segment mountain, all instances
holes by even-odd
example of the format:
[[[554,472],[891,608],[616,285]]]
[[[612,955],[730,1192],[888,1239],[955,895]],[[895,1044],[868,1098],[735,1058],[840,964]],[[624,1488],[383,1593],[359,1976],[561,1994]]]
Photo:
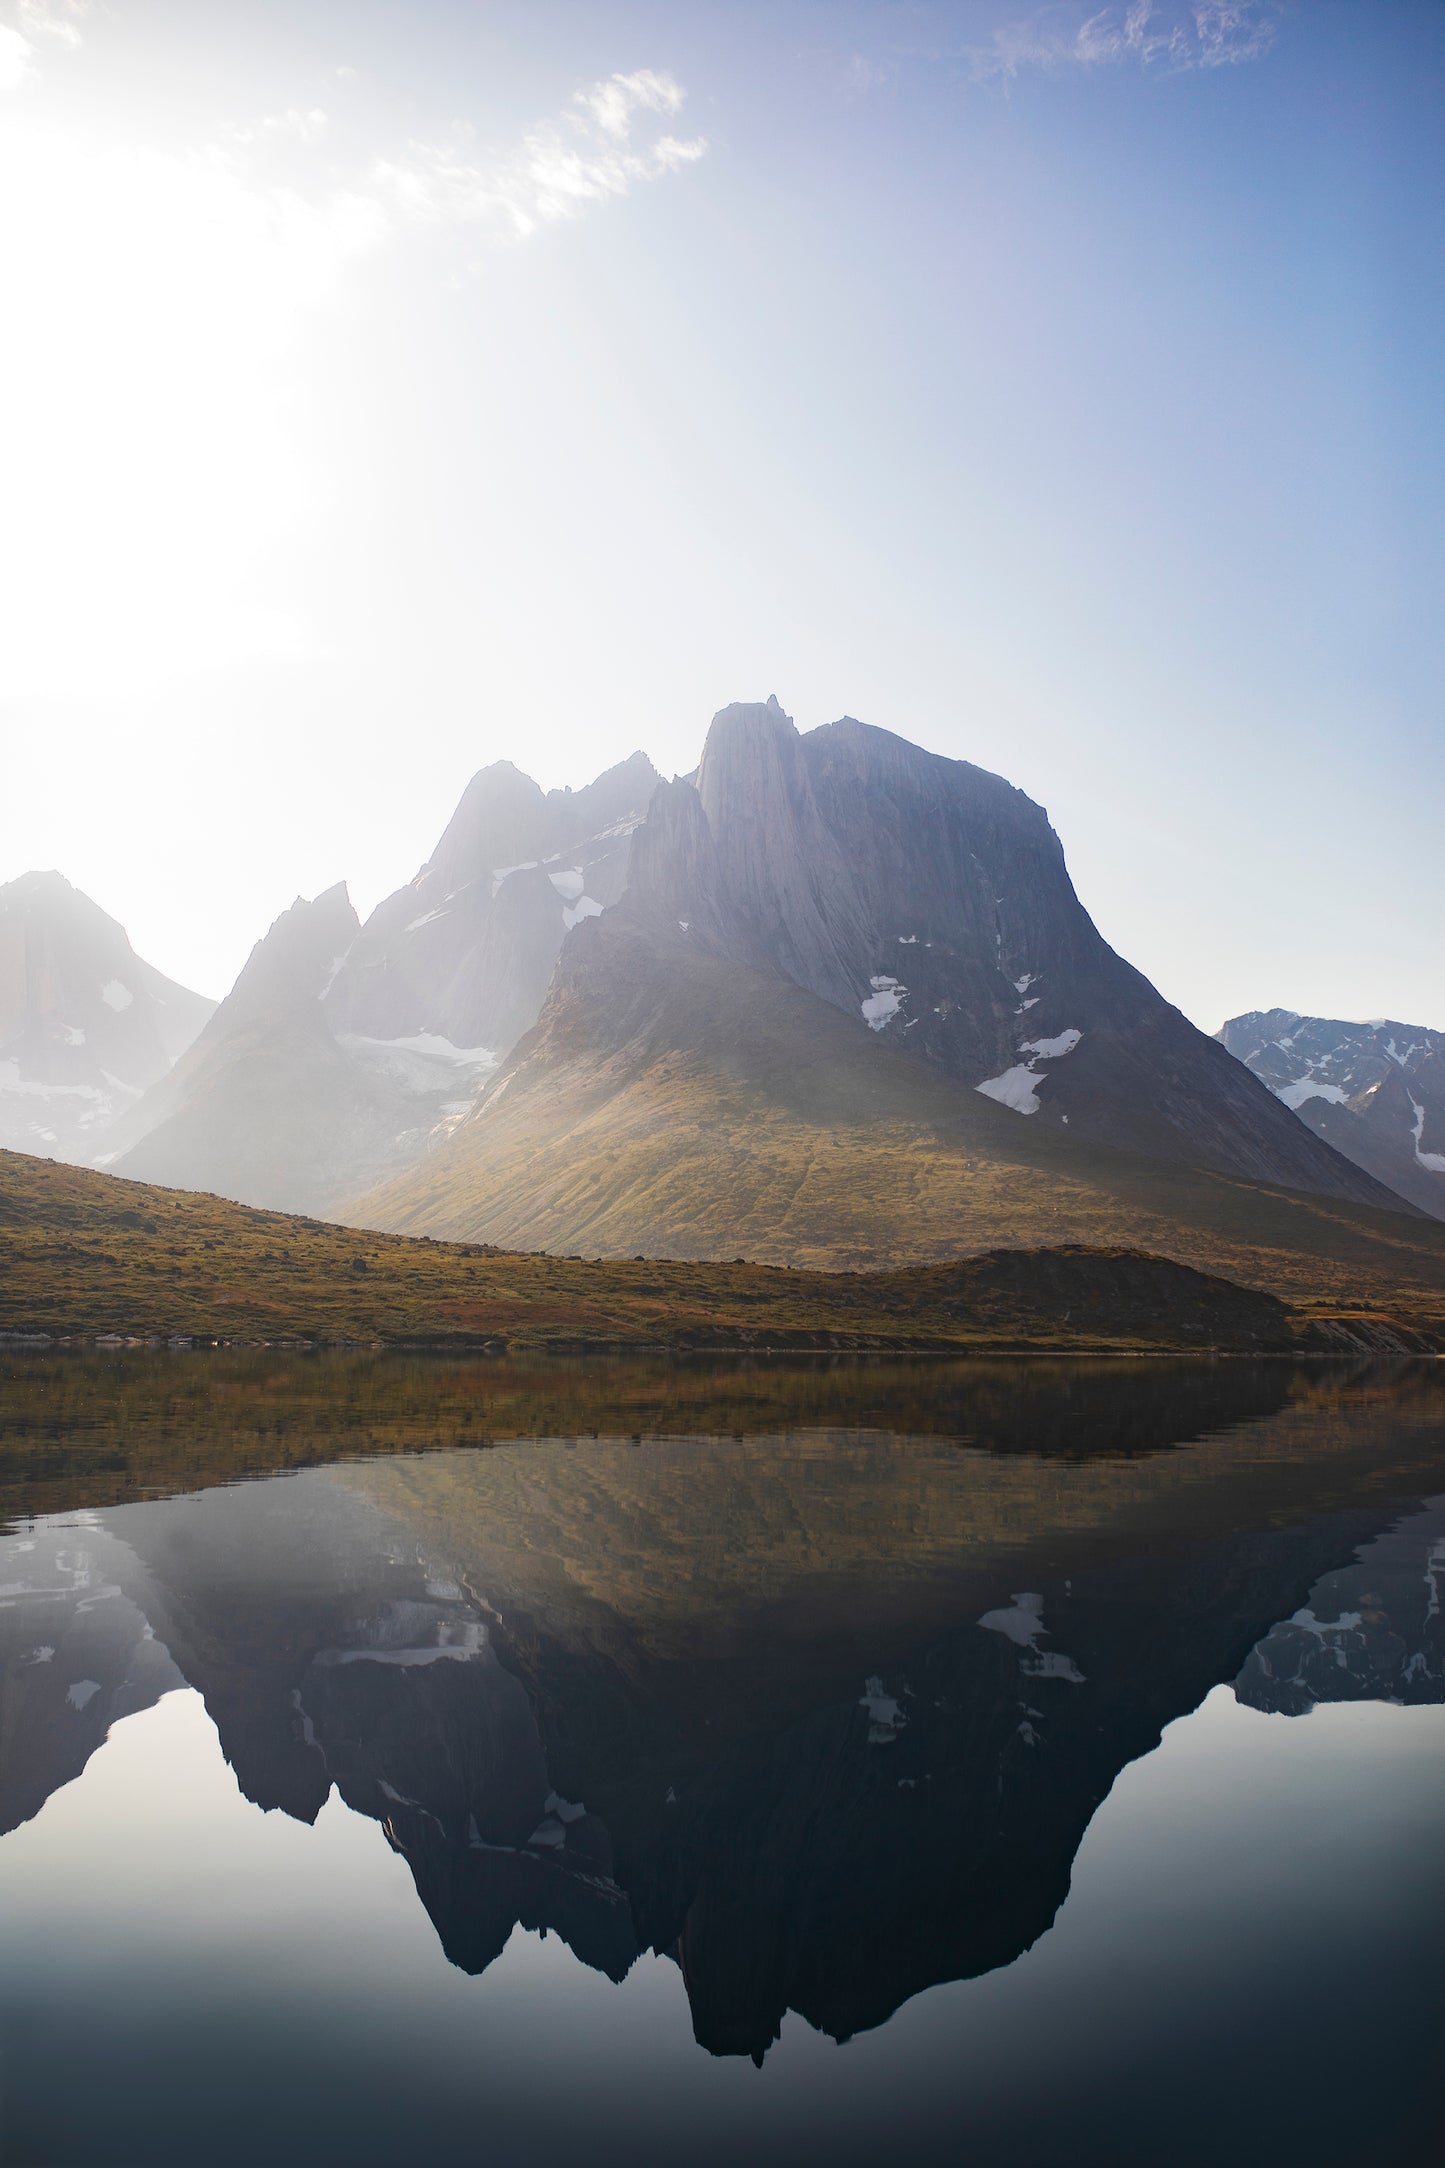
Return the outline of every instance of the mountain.
[[[215,1004],[172,981],[136,955],[123,928],[57,872],[31,872],[0,887],[0,1145],[65,1160],[87,1162],[101,1151],[110,1125],[168,1070],[201,1030]]]
[[[286,1210],[335,1214],[347,1198],[420,1161],[470,1107],[497,1060],[536,1019],[568,927],[599,912],[623,890],[630,838],[658,778],[640,753],[582,789],[547,792],[505,761],[475,775],[427,866],[360,925],[343,885],[294,906],[274,923],[188,1057],[120,1124],[105,1163],[128,1176]]]
[[[1445,1219],[1445,1033],[1386,1020],[1358,1023],[1304,1016],[1283,1008],[1233,1017],[1220,1029],[1219,1040],[1287,1105],[1311,1131],[1403,1199],[1438,1218]]]
[[[354,1185],[359,1168],[383,1177],[425,1150],[433,1131],[468,1107],[478,1082],[494,1064],[486,1049],[459,1050],[439,1038],[380,1043],[334,1032],[323,999],[361,927],[343,884],[311,901],[298,899],[257,945],[233,988],[183,1057],[114,1130],[109,1165],[125,1176],[308,1212],[326,1210]]]
[[[1224,1176],[1237,1220],[1248,1216],[1241,1183],[1398,1211],[1399,1199],[1319,1140],[1104,943],[1076,896],[1045,812],[1000,778],[848,719],[801,737],[775,701],[725,709],[713,720],[696,779],[659,786],[633,839],[627,889],[619,902],[568,939],[540,1017],[444,1147],[407,1176],[354,1204],[354,1215],[383,1226],[554,1248],[715,1256],[736,1248],[779,1261],[874,1263],[1008,1241],[1098,1240],[1149,1213],[1148,1245],[1199,1261],[1177,1219],[1183,1168]],[[1222,1193],[1195,1185],[1184,1220],[1217,1219]]]
[[[474,775],[432,857],[407,886],[386,899],[370,916],[329,991],[327,1010],[339,1029],[385,1040],[422,1032],[504,1053],[537,1018],[567,929],[617,900],[626,884],[630,834],[641,823],[659,776],[640,751],[581,789],[544,792],[506,760]]]

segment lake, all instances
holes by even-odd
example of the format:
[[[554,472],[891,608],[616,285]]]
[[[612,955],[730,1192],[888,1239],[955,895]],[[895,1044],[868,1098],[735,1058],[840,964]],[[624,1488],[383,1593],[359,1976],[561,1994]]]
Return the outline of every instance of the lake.
[[[1439,2159],[1445,2014],[1445,1365],[1125,1360],[545,1361],[60,1349],[0,1354],[0,2150],[5,2164],[406,2163],[932,2162],[1389,2168]]]

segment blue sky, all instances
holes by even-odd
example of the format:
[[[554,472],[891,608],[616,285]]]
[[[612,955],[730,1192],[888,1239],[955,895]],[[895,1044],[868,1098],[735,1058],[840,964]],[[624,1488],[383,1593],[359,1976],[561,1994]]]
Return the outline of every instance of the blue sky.
[[[849,712],[1005,774],[1047,805],[1101,930],[1202,1025],[1262,1004],[1445,1025],[1441,568],[1445,11],[1430,0],[1130,0],[1125,6],[457,0],[118,0],[109,9],[0,0],[0,271],[20,333],[0,367],[21,461],[0,522],[10,633],[0,647],[0,722],[12,785],[0,806],[0,877],[53,862],[124,920],[144,954],[218,992],[277,909],[343,876],[363,908],[416,869],[474,767],[507,755],[548,783],[578,781],[642,744],[665,770],[690,768],[714,707],[775,691],[803,728]]]

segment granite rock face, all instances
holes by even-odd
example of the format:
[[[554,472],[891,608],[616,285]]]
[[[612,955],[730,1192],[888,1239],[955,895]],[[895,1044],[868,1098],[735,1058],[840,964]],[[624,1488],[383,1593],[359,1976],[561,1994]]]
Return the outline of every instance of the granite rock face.
[[[175,983],[135,954],[123,928],[56,872],[33,872],[0,887],[0,1145],[85,1165],[104,1153],[109,1128],[181,1055],[205,1023],[215,1004]]]
[[[1404,1200],[1445,1220],[1445,1033],[1388,1020],[1358,1023],[1300,1015],[1285,1008],[1232,1017],[1220,1030],[1219,1040],[1318,1136]]]
[[[626,913],[699,950],[789,980],[855,1018],[864,1030],[1023,1115],[1068,1128],[1072,1136],[1283,1185],[1381,1204],[1380,1187],[1311,1138],[1101,938],[1073,890],[1060,843],[1042,809],[999,777],[847,718],[802,736],[773,700],[723,709],[713,720],[694,785],[677,780],[659,794],[635,839]]]
[[[501,1056],[536,1019],[569,926],[616,902],[626,884],[630,835],[642,820],[658,778],[646,756],[638,752],[582,789],[544,792],[506,760],[474,776],[432,857],[407,886],[382,902],[367,921],[330,990],[327,1009],[338,1029],[384,1040],[424,1033]]]

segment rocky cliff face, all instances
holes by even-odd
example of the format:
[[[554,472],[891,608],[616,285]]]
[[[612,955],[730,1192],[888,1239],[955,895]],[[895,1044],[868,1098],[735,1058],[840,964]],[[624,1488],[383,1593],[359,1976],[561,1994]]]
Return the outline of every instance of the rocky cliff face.
[[[643,819],[658,776],[640,752],[580,790],[543,791],[509,762],[499,762],[474,776],[432,857],[408,886],[386,899],[368,919],[328,995],[327,1010],[339,1030],[385,1040],[423,1033],[503,1055],[537,1017],[567,929],[617,900],[626,882],[630,835]]]
[[[734,1194],[773,1113],[803,1120],[800,1226],[786,1253],[825,1262],[923,1255],[872,1208],[844,1240],[838,1213],[808,1216],[820,1154],[853,1153],[861,1188],[899,1192],[873,1155],[909,1125],[995,1167],[1043,1138],[1395,1211],[1402,1201],[1358,1152],[1344,1158],[1104,943],[1073,890],[1059,841],[1042,809],[999,777],[847,718],[802,737],[774,698],[716,715],[694,779],[663,784],[640,753],[578,791],[545,792],[507,761],[475,775],[429,862],[360,927],[340,888],[279,919],[186,1059],[118,1126],[105,1161],[119,1172],[270,1205],[547,1247],[587,1242],[602,1181],[619,1240],[684,1256],[727,1254],[757,1235],[718,1222],[718,1185]],[[707,1195],[677,1167],[664,1213],[641,1194],[617,1210],[638,1130],[691,1151]],[[1131,1223],[1040,1225],[1035,1181],[1024,1239],[1135,1239]],[[1415,1129],[1415,1169],[1431,1177],[1434,1147]],[[498,1170],[490,1200],[477,1187],[482,1163]],[[1081,1178],[1111,1186],[1097,1152]]]
[[[1217,1035],[1224,1046],[1253,1072],[1316,1135],[1406,1201],[1445,1220],[1445,1033],[1385,1020],[1362,1024],[1305,1016],[1285,1009],[1249,1013],[1230,1019]]]
[[[954,1252],[1004,1241],[1142,1238],[1131,1169],[1187,1166],[1394,1210],[1400,1201],[1314,1137],[1104,943],[1077,898],[1044,811],[999,778],[847,720],[801,737],[773,700],[723,709],[711,727],[696,777],[659,786],[633,839],[626,893],[566,945],[541,1015],[435,1161],[356,1205],[372,1224],[538,1247],[799,1260],[845,1264],[937,1255],[942,1217]],[[1151,1247],[1180,1204],[1154,1174],[1146,1203]]]
[[[1248,1088],[1214,1046],[1103,941],[1074,893],[1060,843],[1041,808],[1001,779],[967,763],[946,759],[849,718],[801,737],[776,702],[723,709],[708,734],[695,786],[673,783],[637,837],[628,903],[706,951],[784,976],[852,1016],[863,1028],[1024,1116],[1068,1127],[1074,1136],[1328,1194],[1380,1201],[1380,1192],[1332,1153],[1306,1145],[1264,1093]]]
[[[119,1173],[175,1186],[214,1191],[244,1203],[333,1215],[353,1196],[415,1165],[469,1111],[498,1057],[535,1021],[569,926],[599,914],[623,890],[631,837],[657,778],[638,754],[582,790],[545,793],[507,762],[476,775],[426,867],[361,925],[341,884],[310,902],[301,899],[275,922],[187,1059],[140,1103],[111,1137],[106,1163]]]
[[[466,1111],[492,1062],[484,1050],[471,1057],[440,1040],[376,1042],[335,1032],[325,1006],[326,995],[358,933],[360,922],[340,884],[312,901],[297,899],[256,946],[234,987],[185,1056],[112,1131],[112,1171],[140,1179],[232,1197],[242,1202],[317,1213],[334,1209],[354,1185],[359,1168],[394,1174],[425,1150],[433,1132]]]
[[[0,1145],[83,1164],[104,1153],[109,1127],[147,1088],[164,1075],[200,1031],[215,1004],[171,981],[136,955],[122,927],[57,873],[36,872],[0,887]]]

